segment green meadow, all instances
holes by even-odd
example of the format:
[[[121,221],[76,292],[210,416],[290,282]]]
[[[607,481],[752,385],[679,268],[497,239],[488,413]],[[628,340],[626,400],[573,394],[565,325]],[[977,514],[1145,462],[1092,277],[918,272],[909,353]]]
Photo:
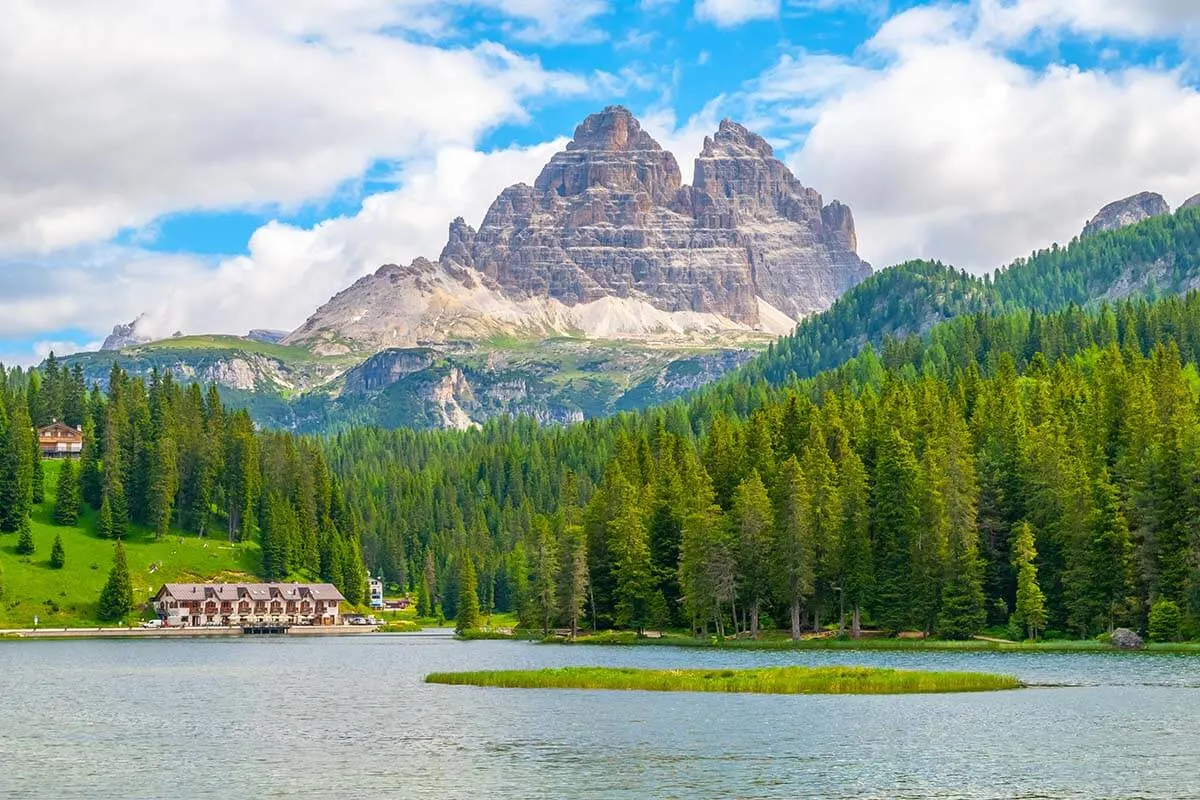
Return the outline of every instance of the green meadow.
[[[35,508],[32,517],[35,551],[32,556],[17,555],[17,533],[0,534],[0,628],[31,627],[36,614],[42,627],[84,627],[100,625],[95,616],[96,602],[111,569],[114,543],[96,535],[96,513],[86,507],[76,527],[59,527],[52,522],[59,462],[44,461],[46,501]],[[137,605],[143,604],[166,582],[211,580],[219,578],[252,580],[262,560],[257,542],[230,544],[215,531],[215,536],[202,539],[192,535],[173,534],[157,541],[149,530],[133,528],[124,542]],[[49,560],[55,534],[62,534],[66,562],[61,570],[51,567]]]
[[[504,688],[618,690],[784,694],[896,694],[994,691],[1020,688],[1020,682],[1015,677],[980,673],[927,672],[861,667],[838,666],[834,667],[789,667],[737,670],[656,670],[623,668],[577,667],[535,670],[493,671],[430,674],[426,679],[427,683]]]

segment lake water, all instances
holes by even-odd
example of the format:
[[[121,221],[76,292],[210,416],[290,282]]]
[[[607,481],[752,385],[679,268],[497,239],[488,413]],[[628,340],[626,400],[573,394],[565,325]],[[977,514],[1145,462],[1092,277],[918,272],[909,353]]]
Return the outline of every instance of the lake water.
[[[1171,798],[1200,797],[1200,657],[1084,654],[769,652],[543,646],[511,642],[457,642],[446,639],[373,636],[338,638],[0,642],[0,798],[472,798]],[[438,670],[587,664],[656,667],[732,667],[838,663],[1005,672],[1033,683],[1072,685],[993,694],[902,696],[768,696],[505,690],[425,685],[423,675]]]

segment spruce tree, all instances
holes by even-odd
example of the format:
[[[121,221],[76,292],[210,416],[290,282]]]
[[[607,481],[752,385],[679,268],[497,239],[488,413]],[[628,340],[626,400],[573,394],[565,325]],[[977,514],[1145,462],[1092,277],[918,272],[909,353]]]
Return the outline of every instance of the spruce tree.
[[[1016,528],[1013,544],[1013,566],[1017,573],[1017,584],[1016,607],[1013,619],[1016,623],[1025,627],[1030,639],[1036,640],[1039,630],[1045,626],[1046,619],[1045,598],[1038,584],[1038,571],[1035,562],[1037,555],[1033,530],[1028,522],[1022,522]]]
[[[550,522],[540,514],[534,523],[534,546],[531,552],[531,585],[537,616],[536,622],[541,628],[544,635],[548,635],[557,609],[558,546]]]
[[[117,541],[114,551],[113,566],[98,601],[97,614],[100,620],[112,622],[121,620],[133,610],[133,595],[131,579],[126,560],[125,550],[122,541]]]
[[[32,530],[31,522],[28,516],[19,523],[19,536],[16,548],[18,554],[27,556],[32,555],[35,551],[35,547]]]
[[[739,586],[750,615],[750,630],[753,637],[758,638],[760,608],[772,595],[774,541],[775,537],[773,513],[766,489],[756,469],[740,484],[735,492],[731,521],[734,537],[737,544]]]
[[[585,612],[589,589],[586,538],[581,526],[573,525],[567,527],[563,537],[562,564],[560,571],[561,593],[561,605],[566,621],[570,628],[572,640],[576,638]]]
[[[792,641],[799,641],[801,630],[801,609],[814,592],[816,556],[813,538],[813,525],[809,511],[811,500],[808,485],[794,454],[781,467],[779,482],[779,494],[776,516],[777,529],[775,558],[782,597],[790,607]]]
[[[455,632],[461,635],[480,626],[480,611],[477,590],[477,578],[474,565],[469,554],[463,552],[460,564],[459,587]]]
[[[640,508],[636,505],[630,504],[625,506],[609,524],[609,539],[613,560],[614,594],[614,621],[617,626],[636,630],[639,634],[644,630],[649,618],[649,606],[654,587],[647,532]]]
[[[30,446],[32,470],[32,492],[31,497],[33,505],[41,505],[45,499],[45,474],[43,461],[41,455],[41,446],[35,430],[31,434]]]
[[[60,534],[56,533],[51,552],[49,562],[51,567],[55,569],[62,569],[65,564],[65,551]]]
[[[28,410],[22,397],[12,397],[11,407],[0,413],[0,532],[15,532],[19,530],[22,520],[27,517],[31,509],[33,492],[32,457],[29,439],[32,429]]]
[[[71,459],[65,459],[62,464],[56,486],[56,497],[53,518],[56,525],[71,527],[75,525],[79,518],[80,504],[79,485],[74,463]]]
[[[115,534],[116,532],[113,519],[112,508],[107,494],[105,494],[102,501],[98,517],[98,533],[101,538],[110,539],[116,538]]]
[[[877,620],[888,630],[895,632],[912,623],[911,598],[909,594],[910,548],[917,537],[920,524],[920,510],[918,500],[919,469],[911,445],[894,429],[889,429],[880,444],[873,499],[875,539],[875,572],[877,587],[874,599]]]
[[[94,509],[98,511],[103,500],[103,478],[100,461],[100,448],[99,443],[96,439],[96,427],[89,416],[85,421],[83,430],[84,440],[79,473],[80,494],[83,500]]]

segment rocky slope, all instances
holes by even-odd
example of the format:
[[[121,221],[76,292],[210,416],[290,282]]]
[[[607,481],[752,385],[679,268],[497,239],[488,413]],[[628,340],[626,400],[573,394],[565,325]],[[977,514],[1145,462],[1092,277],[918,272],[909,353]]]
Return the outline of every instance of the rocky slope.
[[[1117,230],[1153,217],[1171,213],[1170,207],[1161,195],[1153,192],[1142,192],[1140,193],[1108,204],[1091,220],[1085,226],[1081,235],[1085,237],[1106,231]]]
[[[851,210],[835,201],[826,206],[818,192],[800,185],[762,138],[731,121],[723,122],[696,159],[692,186],[684,185],[676,159],[648,135],[628,110],[613,106],[579,124],[572,141],[546,165],[532,185],[518,184],[505,189],[492,205],[477,231],[460,218],[450,224],[448,241],[436,263],[421,258],[406,266],[387,265],[333,298],[285,341],[328,353],[368,351],[498,335],[684,338],[730,331],[785,333],[802,317],[828,307],[836,297],[871,273],[858,256]]]

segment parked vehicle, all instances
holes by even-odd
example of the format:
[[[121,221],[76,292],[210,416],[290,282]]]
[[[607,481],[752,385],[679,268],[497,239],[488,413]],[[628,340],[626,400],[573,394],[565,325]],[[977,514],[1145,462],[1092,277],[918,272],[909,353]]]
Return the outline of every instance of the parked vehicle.
[[[154,619],[140,622],[140,627],[145,628],[152,628],[154,629],[167,627],[162,619]]]

